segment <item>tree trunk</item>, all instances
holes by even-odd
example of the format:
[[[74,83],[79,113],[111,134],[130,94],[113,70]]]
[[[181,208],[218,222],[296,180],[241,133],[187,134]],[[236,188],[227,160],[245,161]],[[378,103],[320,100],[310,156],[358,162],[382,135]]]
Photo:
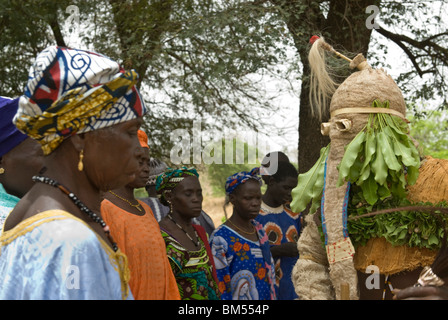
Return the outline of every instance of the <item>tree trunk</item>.
[[[317,1],[300,0],[271,1],[279,6],[289,15],[284,15],[285,22],[292,35],[303,66],[302,83],[300,97],[298,154],[299,168],[300,173],[308,171],[314,164],[319,157],[321,148],[329,143],[328,137],[322,136],[320,132],[320,121],[312,116],[309,100],[309,82],[310,68],[308,63],[309,39],[313,34],[322,34],[330,44],[334,45],[337,50],[350,52],[349,57],[361,53],[367,55],[372,29],[366,28],[366,20],[370,14],[365,12],[367,7],[373,4],[378,6],[382,1],[360,0],[333,0],[329,2],[328,13],[326,19],[322,8]],[[349,71],[338,79],[341,83],[344,77],[349,76]],[[322,122],[328,121],[328,115],[324,115]]]
[[[302,61],[307,61],[303,63],[303,72],[300,99],[299,122],[299,131],[298,154],[299,172],[302,173],[307,172],[315,163],[319,157],[321,148],[328,145],[330,141],[329,137],[322,135],[320,130],[321,122],[318,118],[314,117],[311,113],[311,108],[309,98],[309,80],[310,68],[308,63],[307,56],[303,57],[301,53]],[[329,117],[326,113],[322,118],[322,122],[327,122]]]

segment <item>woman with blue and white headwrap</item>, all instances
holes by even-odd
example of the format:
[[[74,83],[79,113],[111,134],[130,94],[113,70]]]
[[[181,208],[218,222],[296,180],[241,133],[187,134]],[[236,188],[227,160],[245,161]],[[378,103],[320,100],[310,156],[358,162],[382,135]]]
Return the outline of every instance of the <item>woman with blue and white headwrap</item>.
[[[81,50],[57,47],[49,47],[38,55],[30,70],[24,94],[20,97],[18,110],[13,122],[19,130],[40,143],[44,156],[44,169],[34,178],[35,184],[18,203],[5,222],[4,231],[0,239],[0,299],[131,299],[132,295],[128,287],[129,275],[126,256],[121,253],[100,214],[102,192],[125,185],[134,179],[139,164],[134,154],[139,146],[137,133],[146,109],[135,86],[139,76],[133,71],[124,71],[117,63],[102,55]]]

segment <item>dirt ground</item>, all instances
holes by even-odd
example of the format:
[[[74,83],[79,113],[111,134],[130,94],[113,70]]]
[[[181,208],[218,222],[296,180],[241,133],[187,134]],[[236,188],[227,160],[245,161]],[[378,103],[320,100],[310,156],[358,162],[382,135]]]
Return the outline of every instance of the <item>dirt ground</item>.
[[[203,191],[203,199],[202,208],[212,219],[216,228],[223,223],[223,218],[225,218],[225,214],[223,206],[225,201],[225,196],[219,197],[213,195],[212,190],[208,182],[205,174],[201,174],[200,177],[201,186]],[[226,207],[227,213],[230,214],[231,212],[231,205]]]
[[[215,227],[218,227],[223,222],[222,220],[225,216],[223,208],[223,206],[225,198],[223,197],[210,197],[204,196],[203,204],[202,207],[205,212],[211,217],[215,225]],[[227,212],[230,213],[229,208],[227,208]]]

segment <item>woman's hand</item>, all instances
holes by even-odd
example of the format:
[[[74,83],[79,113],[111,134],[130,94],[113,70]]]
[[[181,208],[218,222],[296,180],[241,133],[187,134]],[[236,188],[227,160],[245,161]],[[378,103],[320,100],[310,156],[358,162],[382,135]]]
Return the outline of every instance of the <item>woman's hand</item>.
[[[297,244],[294,242],[288,242],[278,245],[271,246],[271,253],[274,258],[284,256],[293,257],[298,256],[299,253],[297,248]]]
[[[396,300],[448,300],[448,288],[444,286],[439,287],[433,286],[422,286],[418,287],[410,287],[403,289],[394,289],[394,295],[393,299]]]

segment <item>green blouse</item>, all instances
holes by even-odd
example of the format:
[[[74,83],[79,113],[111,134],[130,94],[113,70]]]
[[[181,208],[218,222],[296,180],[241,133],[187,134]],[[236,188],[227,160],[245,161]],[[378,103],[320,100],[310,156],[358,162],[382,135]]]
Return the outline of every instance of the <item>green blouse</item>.
[[[181,244],[165,231],[161,230],[162,236],[165,242],[166,246],[167,255],[169,259],[171,267],[175,276],[182,300],[220,300],[220,295],[218,286],[213,274],[214,265],[212,262],[213,257],[208,255],[206,244],[199,236],[201,247],[198,251],[187,251]]]

